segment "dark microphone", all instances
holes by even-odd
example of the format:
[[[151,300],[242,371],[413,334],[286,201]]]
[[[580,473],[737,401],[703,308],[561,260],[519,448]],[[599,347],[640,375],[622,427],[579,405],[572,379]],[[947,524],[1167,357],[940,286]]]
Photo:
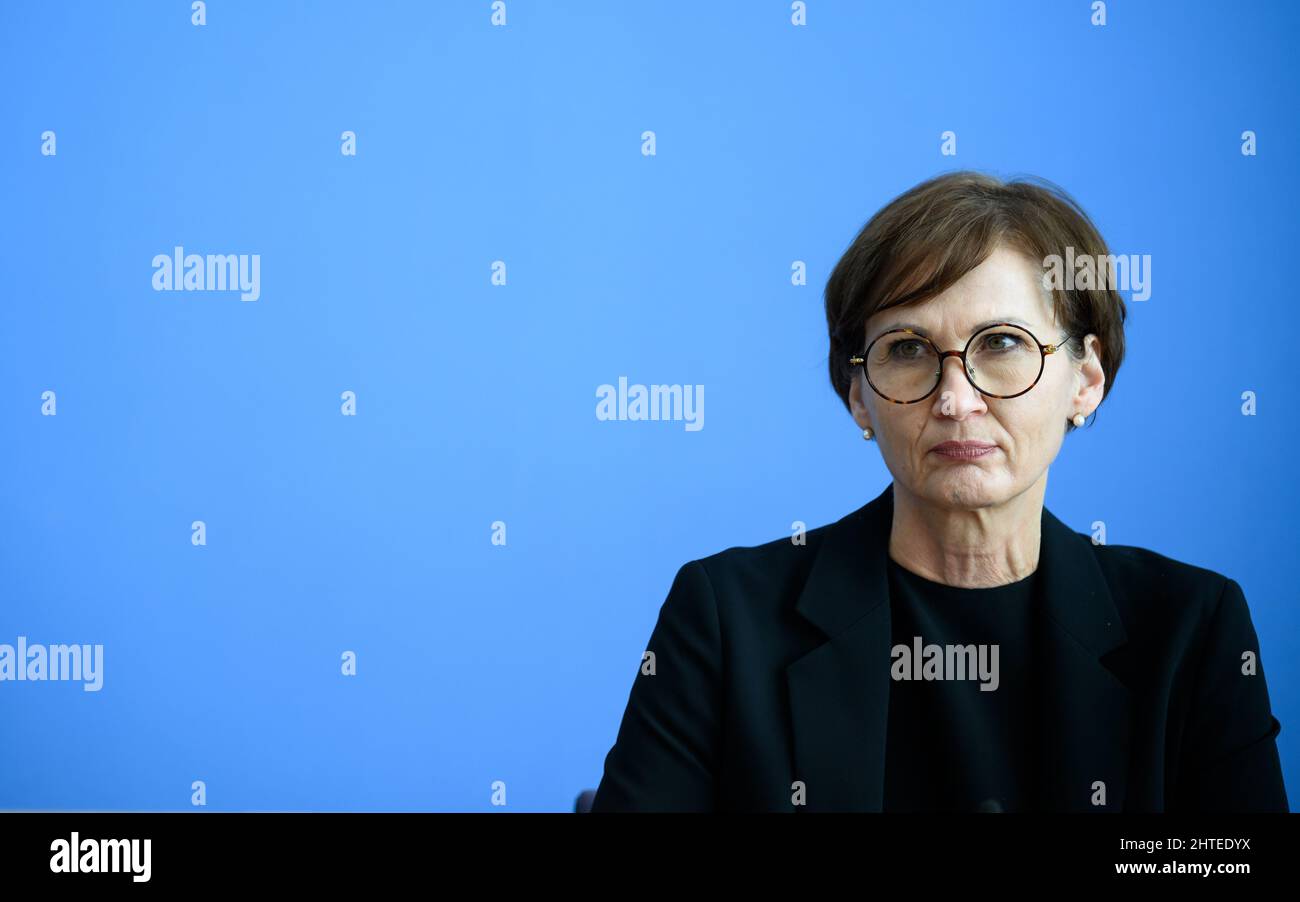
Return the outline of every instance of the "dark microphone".
[[[975,810],[978,813],[1006,813],[1001,801],[997,798],[988,798],[979,803]]]

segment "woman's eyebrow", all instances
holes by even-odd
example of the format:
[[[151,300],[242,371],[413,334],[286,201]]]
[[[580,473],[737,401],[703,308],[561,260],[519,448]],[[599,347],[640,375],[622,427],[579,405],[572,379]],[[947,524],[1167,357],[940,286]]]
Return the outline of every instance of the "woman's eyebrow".
[[[1015,317],[993,318],[977,324],[969,330],[968,335],[972,335],[987,327],[1001,323],[1009,323],[1020,326],[1032,332],[1033,328],[1024,321]],[[902,322],[904,323],[896,323],[878,330],[877,337],[881,334],[895,329],[908,328],[920,334],[928,336],[928,330],[916,324]]]

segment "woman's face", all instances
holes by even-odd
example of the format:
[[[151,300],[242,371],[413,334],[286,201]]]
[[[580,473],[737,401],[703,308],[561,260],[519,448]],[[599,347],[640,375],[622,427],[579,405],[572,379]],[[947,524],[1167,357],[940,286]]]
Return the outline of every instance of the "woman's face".
[[[872,427],[885,462],[896,483],[914,495],[944,508],[969,510],[1004,503],[1045,479],[1047,469],[1060,449],[1067,421],[1079,412],[1087,416],[1100,403],[1105,376],[1099,361],[1100,348],[1096,336],[1088,335],[1086,360],[1078,362],[1065,348],[1046,356],[1041,377],[1033,389],[1015,398],[986,398],[968,382],[958,358],[944,358],[941,381],[932,395],[913,404],[892,404],[875,393],[859,366],[850,391],[851,410],[860,428]],[[1022,323],[1041,344],[1059,343],[1064,337],[1041,286],[1041,268],[1019,252],[1002,247],[942,294],[921,303],[880,311],[867,321],[864,347],[885,330],[908,325],[930,338],[940,350],[961,350],[980,325],[989,321]],[[987,453],[971,458],[952,457],[934,450],[941,442],[983,442],[996,446]]]

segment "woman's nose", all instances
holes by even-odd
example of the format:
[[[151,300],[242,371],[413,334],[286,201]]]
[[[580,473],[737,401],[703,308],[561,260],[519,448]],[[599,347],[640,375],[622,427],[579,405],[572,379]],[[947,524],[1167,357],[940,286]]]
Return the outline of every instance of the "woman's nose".
[[[938,389],[938,404],[943,405],[946,400],[950,400],[952,407],[962,407],[962,411],[954,410],[943,411],[949,413],[961,413],[966,408],[977,406],[980,402],[981,397],[978,391],[967,377],[962,360],[954,354],[941,359],[940,382]]]

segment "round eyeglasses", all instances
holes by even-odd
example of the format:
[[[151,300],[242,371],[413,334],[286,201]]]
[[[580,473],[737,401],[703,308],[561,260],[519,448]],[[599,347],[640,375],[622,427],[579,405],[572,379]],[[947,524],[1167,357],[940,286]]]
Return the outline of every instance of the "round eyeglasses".
[[[879,396],[894,403],[905,404],[916,403],[930,396],[942,381],[942,363],[949,356],[958,358],[971,385],[984,396],[1002,399],[1012,398],[1025,394],[1037,384],[1045,368],[1045,358],[1066,345],[1074,337],[1066,335],[1059,344],[1041,344],[1026,328],[1010,323],[995,323],[984,327],[971,336],[963,350],[940,351],[929,338],[909,328],[894,329],[881,334],[861,354],[850,357],[850,364],[863,367],[868,383]]]

